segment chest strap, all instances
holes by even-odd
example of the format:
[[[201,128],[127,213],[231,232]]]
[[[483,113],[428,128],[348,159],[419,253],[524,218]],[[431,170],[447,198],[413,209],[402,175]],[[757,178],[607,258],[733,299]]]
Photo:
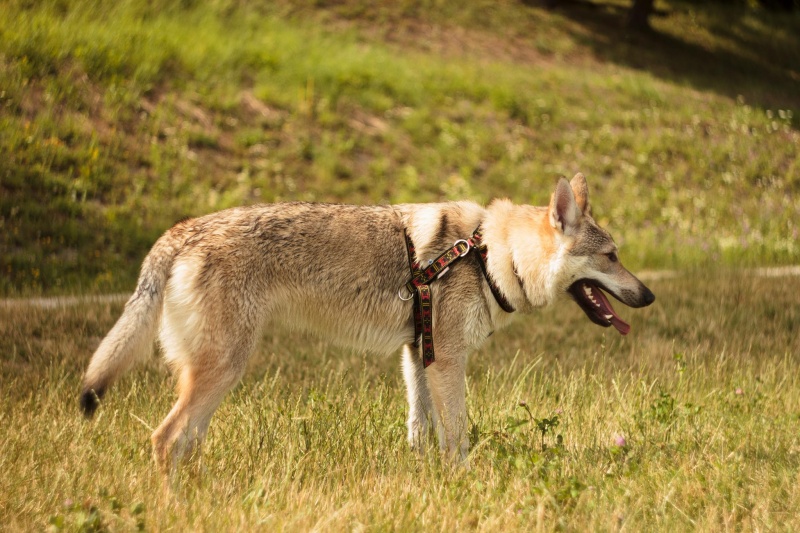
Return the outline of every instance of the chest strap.
[[[488,257],[488,246],[483,243],[483,237],[480,226],[475,231],[472,236],[473,246],[478,252],[479,264],[491,291],[498,305],[507,313],[513,313],[515,309],[502,293],[499,288],[488,273],[487,263]]]
[[[414,346],[418,348],[421,338],[423,363],[426,368],[435,361],[432,325],[432,296],[430,284],[447,273],[451,265],[465,257],[473,250],[478,250],[477,258],[484,276],[497,303],[506,313],[514,312],[514,308],[504,296],[489,275],[486,264],[489,249],[483,242],[483,236],[479,226],[470,238],[456,241],[454,245],[424,267],[416,260],[415,247],[407,232],[404,233],[407,249],[411,278],[398,292],[399,298],[405,301],[413,299],[414,333]]]

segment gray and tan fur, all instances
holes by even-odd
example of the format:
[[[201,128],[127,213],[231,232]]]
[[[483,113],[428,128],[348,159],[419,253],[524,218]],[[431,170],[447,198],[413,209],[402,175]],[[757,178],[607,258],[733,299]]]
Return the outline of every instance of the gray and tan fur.
[[[473,255],[454,265],[445,277],[433,283],[435,363],[424,369],[419,353],[411,348],[414,334],[411,302],[398,299],[398,289],[410,278],[403,230],[413,239],[419,261],[431,260],[457,240],[467,237],[481,224],[489,252],[487,270],[512,305],[521,313],[555,302],[578,278],[595,279],[625,304],[636,307],[650,304],[653,294],[617,262],[607,259],[617,249],[607,232],[597,227],[590,215],[585,179],[579,174],[570,183],[560,178],[549,207],[518,206],[501,199],[485,208],[470,202],[363,207],[359,206],[289,203],[235,208],[178,223],[156,242],[143,264],[136,290],[127,303],[123,314],[95,352],[84,377],[81,406],[90,417],[107,389],[123,371],[150,352],[157,330],[165,359],[178,378],[178,401],[152,436],[154,458],[167,471],[204,439],[212,415],[228,391],[237,384],[263,328],[281,325],[313,331],[335,343],[378,354],[391,354],[402,348],[402,366],[409,399],[408,440],[421,450],[432,420],[442,449],[454,459],[464,459],[468,451],[465,398],[465,371],[468,354],[519,313],[508,314],[498,306]]]

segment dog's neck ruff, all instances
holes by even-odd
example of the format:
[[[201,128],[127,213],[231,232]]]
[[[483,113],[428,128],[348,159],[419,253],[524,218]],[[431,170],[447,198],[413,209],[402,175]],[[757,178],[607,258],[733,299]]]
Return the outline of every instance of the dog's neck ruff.
[[[480,225],[470,238],[458,240],[447,250],[423,268],[416,258],[414,245],[407,232],[404,232],[408,255],[408,259],[412,277],[397,293],[402,300],[414,299],[414,323],[415,329],[414,346],[418,348],[421,337],[423,363],[425,368],[435,361],[432,327],[432,296],[429,284],[447,274],[450,266],[466,256],[473,250],[477,251],[478,262],[491,291],[499,306],[507,313],[513,313],[515,309],[506,298],[491,277],[487,267],[488,247],[483,241]],[[403,295],[404,289],[408,296]]]

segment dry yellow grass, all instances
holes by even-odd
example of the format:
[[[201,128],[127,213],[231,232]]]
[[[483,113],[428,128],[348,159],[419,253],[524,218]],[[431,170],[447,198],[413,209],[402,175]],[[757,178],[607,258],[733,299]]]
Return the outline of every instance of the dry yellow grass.
[[[405,444],[405,403],[398,358],[381,359],[336,349],[319,340],[292,334],[266,334],[243,381],[216,414],[199,468],[184,469],[173,497],[166,497],[150,455],[149,434],[173,401],[172,380],[156,359],[132,372],[112,389],[93,423],[83,420],[76,405],[80,374],[94,347],[120,313],[121,304],[94,304],[56,309],[0,308],[0,422],[0,530],[40,531],[48,527],[70,531],[165,530],[480,530],[798,530],[800,501],[800,390],[798,380],[800,311],[795,303],[800,277],[761,279],[726,273],[696,272],[685,277],[652,282],[659,299],[650,309],[621,311],[634,328],[627,339],[590,324],[574,304],[566,302],[497,334],[469,363],[469,404],[473,440],[469,471],[441,465],[435,452],[421,460]]]

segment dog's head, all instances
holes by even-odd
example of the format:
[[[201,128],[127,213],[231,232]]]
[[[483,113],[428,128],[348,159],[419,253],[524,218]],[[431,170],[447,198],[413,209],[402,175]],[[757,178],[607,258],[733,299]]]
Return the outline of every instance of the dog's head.
[[[637,308],[649,305],[655,300],[654,294],[639,280],[623,267],[618,256],[618,249],[610,234],[596,223],[592,217],[586,180],[582,174],[578,174],[569,182],[563,177],[559,179],[548,209],[548,219],[555,236],[557,247],[562,251],[559,272],[559,290],[570,295],[593,322],[604,327],[614,326],[623,336],[629,332],[630,326],[618,316],[603,291],[607,292],[626,305]]]

